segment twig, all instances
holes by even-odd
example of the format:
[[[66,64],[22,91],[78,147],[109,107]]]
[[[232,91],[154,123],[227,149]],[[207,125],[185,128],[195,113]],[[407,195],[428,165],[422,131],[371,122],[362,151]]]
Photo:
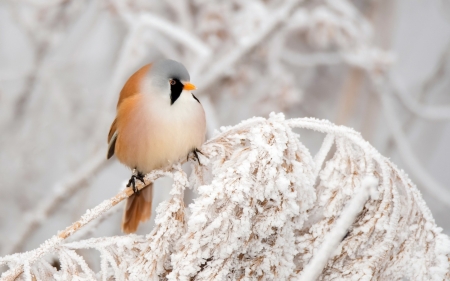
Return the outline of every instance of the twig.
[[[370,192],[370,188],[375,187],[379,183],[377,179],[369,175],[363,179],[360,189],[347,205],[340,216],[332,230],[326,235],[322,244],[318,252],[314,254],[311,260],[305,268],[300,276],[300,281],[310,281],[317,280],[328,260],[344,237],[348,230],[355,220],[359,213],[360,213],[369,197]]]
[[[20,255],[27,254],[31,256],[26,260],[32,265],[36,260],[50,251],[56,246],[62,243],[62,241],[70,236],[82,227],[103,214],[117,204],[133,194],[133,189],[130,187],[123,190],[110,199],[104,201],[91,210],[88,209],[80,219],[42,244],[39,248],[29,252],[20,254]],[[16,279],[24,270],[24,264],[20,264],[4,273],[0,280],[3,281],[11,281]],[[145,180],[147,182],[152,182],[160,177],[170,173],[165,170],[157,170],[146,175]],[[8,262],[12,258],[17,256],[17,254],[13,255],[7,256],[0,258],[0,263]],[[136,187],[139,191],[140,190],[147,186],[139,182]],[[33,255],[29,254],[33,253]]]
[[[263,42],[265,42],[265,39],[278,28],[282,25],[288,22],[290,16],[294,10],[302,1],[294,0],[290,0],[285,2],[283,6],[277,10],[273,12],[271,17],[267,20],[260,30],[256,32],[253,36],[248,38],[245,42],[229,53],[220,59],[210,68],[204,71],[201,83],[197,86],[203,91],[205,90],[215,83],[224,76],[225,76],[228,71],[247,54],[257,46]],[[209,62],[204,61],[201,66],[209,65]],[[195,77],[198,75],[192,75]]]
[[[334,143],[335,138],[333,134],[327,134],[324,139],[322,145],[320,149],[314,157],[315,166],[314,179],[316,181],[318,175],[327,156],[331,148]]]
[[[186,47],[197,53],[201,57],[209,57],[212,53],[209,47],[194,35],[180,27],[171,23],[163,18],[157,16],[149,13],[145,13],[140,16],[138,20],[142,26],[150,27],[158,31],[164,33],[168,37],[182,44]]]
[[[93,222],[86,226],[80,231],[71,237],[70,238],[71,241],[76,241],[81,240],[94,233],[94,232],[100,224],[109,218],[113,215],[117,213],[122,209],[120,208],[113,208],[108,210],[105,214],[100,217]]]
[[[436,120],[445,120],[450,119],[450,105],[429,105],[419,104],[412,96],[407,94],[407,91],[400,81],[391,74],[388,79],[391,84],[393,88],[393,91],[397,96],[405,107],[411,112],[420,117],[425,119]]]
[[[387,77],[394,90],[394,94],[396,94],[405,107],[410,111],[420,117],[432,120],[443,120],[450,119],[450,105],[424,105],[415,100],[411,95],[407,96],[407,91],[403,84],[401,84],[398,78],[392,74]],[[450,55],[450,43],[447,44],[445,52],[439,57],[438,63],[435,69],[428,79],[423,84],[419,97],[423,97],[426,93],[430,92],[432,87],[439,83],[437,82],[445,77],[445,71],[447,62]]]
[[[181,27],[159,16],[146,12],[139,15],[133,14],[122,1],[113,1],[113,2],[120,14],[127,23],[140,29],[144,27],[149,27],[162,33],[173,40],[182,44],[196,53],[201,57],[208,57],[213,53],[208,46],[195,35]]]
[[[392,102],[389,100],[390,96],[383,90],[379,84],[380,82],[375,81],[377,88],[377,93],[381,99],[383,111],[387,122],[386,123],[392,134],[400,155],[406,165],[410,170],[418,181],[424,190],[428,191],[436,199],[448,205],[450,204],[450,193],[447,189],[443,187],[433,179],[422,165],[415,155],[408,142],[406,137],[403,133],[402,128],[391,106]]]
[[[80,170],[71,175],[66,179],[56,184],[53,189],[53,193],[47,196],[27,217],[26,223],[21,233],[16,236],[18,237],[7,252],[8,253],[12,253],[20,251],[24,244],[37,228],[41,225],[45,218],[49,216],[66,198],[68,198],[78,190],[86,185],[87,180],[91,178],[108,164],[104,153],[102,150],[90,160],[82,166]]]

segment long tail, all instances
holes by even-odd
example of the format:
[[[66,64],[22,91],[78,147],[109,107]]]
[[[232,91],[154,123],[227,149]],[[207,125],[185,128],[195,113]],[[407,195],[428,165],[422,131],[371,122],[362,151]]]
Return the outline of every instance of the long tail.
[[[122,224],[122,231],[126,233],[134,233],[137,229],[140,222],[144,222],[150,218],[152,211],[153,184],[153,182],[139,192],[130,196],[127,200],[123,215]]]

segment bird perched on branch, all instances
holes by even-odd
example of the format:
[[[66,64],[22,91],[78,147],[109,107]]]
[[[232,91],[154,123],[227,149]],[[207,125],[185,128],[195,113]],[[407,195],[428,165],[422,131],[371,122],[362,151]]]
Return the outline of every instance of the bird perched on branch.
[[[121,91],[117,107],[117,115],[111,126],[108,137],[108,159],[115,155],[120,162],[134,170],[127,186],[132,186],[135,193],[128,198],[124,212],[122,224],[122,230],[126,233],[135,232],[139,223],[151,218],[153,183],[151,183],[141,191],[137,191],[135,185],[137,179],[144,183],[144,175],[155,169],[163,168],[177,161],[193,152],[198,159],[197,150],[204,142],[206,130],[205,114],[202,106],[197,98],[190,92],[197,88],[191,83],[189,73],[181,63],[166,59],[142,67],[129,78]]]

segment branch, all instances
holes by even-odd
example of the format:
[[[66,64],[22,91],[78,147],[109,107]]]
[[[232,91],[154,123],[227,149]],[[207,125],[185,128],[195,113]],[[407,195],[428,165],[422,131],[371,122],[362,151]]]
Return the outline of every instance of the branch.
[[[391,73],[387,78],[394,89],[394,92],[406,108],[413,113],[423,118],[433,120],[445,120],[450,119],[450,105],[425,105],[421,104],[410,95],[408,96],[408,91],[395,75]],[[448,59],[450,55],[450,43],[446,45],[446,51],[439,57],[437,66],[431,75],[423,84],[423,86],[419,96],[424,96],[426,93],[431,91],[432,86],[436,85],[440,79],[445,78],[445,71]]]
[[[449,240],[436,225],[430,212],[413,183],[387,159],[380,154],[354,130],[322,120],[307,118],[285,120],[283,114],[271,114],[270,119],[252,118],[232,127],[223,127],[220,133],[203,145],[201,149],[209,159],[200,166],[196,165],[189,181],[200,196],[189,206],[189,215],[184,210],[183,191],[190,185],[187,176],[178,164],[170,170],[154,171],[146,176],[145,181],[153,181],[164,175],[173,176],[172,197],[158,206],[154,229],[147,236],[135,235],[97,238],[63,244],[65,239],[94,219],[105,214],[115,205],[133,193],[129,187],[86,213],[79,220],[47,241],[36,250],[0,258],[0,265],[7,264],[10,268],[0,279],[10,281],[22,274],[24,278],[57,279],[95,276],[83,258],[75,253],[75,249],[97,249],[100,253],[101,271],[94,273],[104,279],[157,280],[209,280],[227,276],[231,279],[252,279],[273,280],[329,278],[342,277],[342,271],[350,279],[371,279],[394,280],[398,273],[425,280],[448,275]],[[314,159],[291,128],[310,129],[328,134]],[[54,271],[42,257],[47,253],[55,253],[63,264],[60,271]],[[334,140],[336,149],[332,157],[320,168]],[[318,169],[320,169],[320,183],[316,186],[314,181]],[[418,269],[408,267],[408,262],[414,258]],[[426,273],[419,269],[428,264],[434,264]],[[341,240],[351,225],[352,231],[348,238]],[[145,185],[139,183],[137,188],[142,189]],[[340,242],[339,254],[335,249]],[[367,201],[369,192],[373,200]]]
[[[287,0],[282,7],[272,13],[270,19],[269,17],[259,31],[255,32],[253,36],[248,38],[245,42],[223,57],[217,60],[217,62],[213,64],[214,65],[203,72],[202,79],[199,84],[199,89],[204,91],[214,84],[220,79],[225,76],[228,71],[246,55],[261,43],[265,42],[267,38],[278,28],[288,22],[290,17],[294,10],[302,1],[294,0]],[[215,56],[200,63],[202,65],[198,68],[201,69],[212,64],[212,60],[216,60]],[[195,77],[198,75],[196,74],[191,76]]]
[[[82,217],[77,221],[45,242],[38,248],[27,253],[29,257],[27,260],[29,264],[32,264],[41,257],[49,252],[54,248],[59,245],[67,238],[84,226],[90,222],[103,214],[117,204],[133,194],[133,190],[130,186],[110,199],[104,201],[91,210],[88,209]],[[21,264],[5,272],[1,277],[1,281],[13,281],[24,271],[23,264]],[[145,175],[145,182],[153,182],[160,177],[170,173],[164,170],[157,170]],[[10,255],[0,258],[0,264],[6,263],[12,260],[19,255],[15,254],[14,255]],[[138,183],[136,187],[139,191],[142,189],[147,186],[142,183]]]
[[[196,36],[183,28],[163,18],[151,13],[146,12],[139,15],[133,14],[123,1],[113,1],[113,3],[125,21],[131,26],[135,26],[139,28],[148,27],[158,31],[175,41],[190,49],[196,53],[201,57],[209,57],[212,53],[208,45],[207,45]]]
[[[383,112],[386,119],[386,123],[392,134],[400,155],[404,162],[411,172],[419,182],[423,189],[428,191],[436,199],[444,203],[448,206],[450,205],[450,192],[432,178],[417,158],[410,146],[399,122],[392,107],[392,102],[389,95],[381,86],[379,81],[373,81],[377,88],[377,93],[382,103]]]
[[[145,13],[140,16],[138,20],[140,24],[144,27],[149,27],[154,29],[164,34],[168,37],[197,53],[201,57],[207,57],[211,56],[212,52],[208,46],[204,43],[193,34],[184,29],[179,26],[173,24],[169,21],[150,13]]]
[[[54,212],[58,207],[63,202],[77,191],[86,185],[89,179],[91,178],[110,163],[106,161],[105,155],[103,151],[101,151],[84,164],[79,170],[60,182],[55,184],[52,193],[45,197],[43,201],[31,212],[25,216],[25,225],[22,231],[17,236],[18,238],[12,244],[6,253],[12,253],[20,251],[22,249],[23,245],[39,226],[44,222],[46,218]]]
[[[407,90],[394,75],[391,74],[388,78],[391,85],[392,85],[394,94],[396,94],[402,103],[409,111],[418,116],[425,119],[434,120],[446,120],[450,119],[450,105],[427,105],[421,104],[415,100],[413,96],[407,94]]]
[[[329,259],[333,254],[339,244],[343,239],[351,225],[353,224],[369,198],[370,189],[376,188],[378,181],[377,179],[370,175],[363,178],[360,189],[347,205],[340,215],[334,227],[325,237],[320,249],[314,255],[312,259],[304,269],[300,276],[300,280],[305,281],[313,281],[318,279]]]
[[[314,179],[316,180],[318,175],[327,156],[335,140],[334,135],[330,134],[327,134],[324,140],[320,149],[315,156],[314,159],[316,169],[315,170],[315,174]]]

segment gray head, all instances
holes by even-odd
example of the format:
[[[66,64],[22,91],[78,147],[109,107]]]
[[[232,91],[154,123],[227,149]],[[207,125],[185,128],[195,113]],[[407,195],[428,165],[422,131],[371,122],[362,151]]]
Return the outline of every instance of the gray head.
[[[190,76],[188,72],[184,66],[180,63],[173,60],[168,59],[164,59],[153,63],[148,73],[148,78],[150,79],[152,87],[155,88],[162,93],[168,93],[170,89],[171,105],[178,99],[181,94],[183,90],[194,90],[195,86],[190,83]]]

